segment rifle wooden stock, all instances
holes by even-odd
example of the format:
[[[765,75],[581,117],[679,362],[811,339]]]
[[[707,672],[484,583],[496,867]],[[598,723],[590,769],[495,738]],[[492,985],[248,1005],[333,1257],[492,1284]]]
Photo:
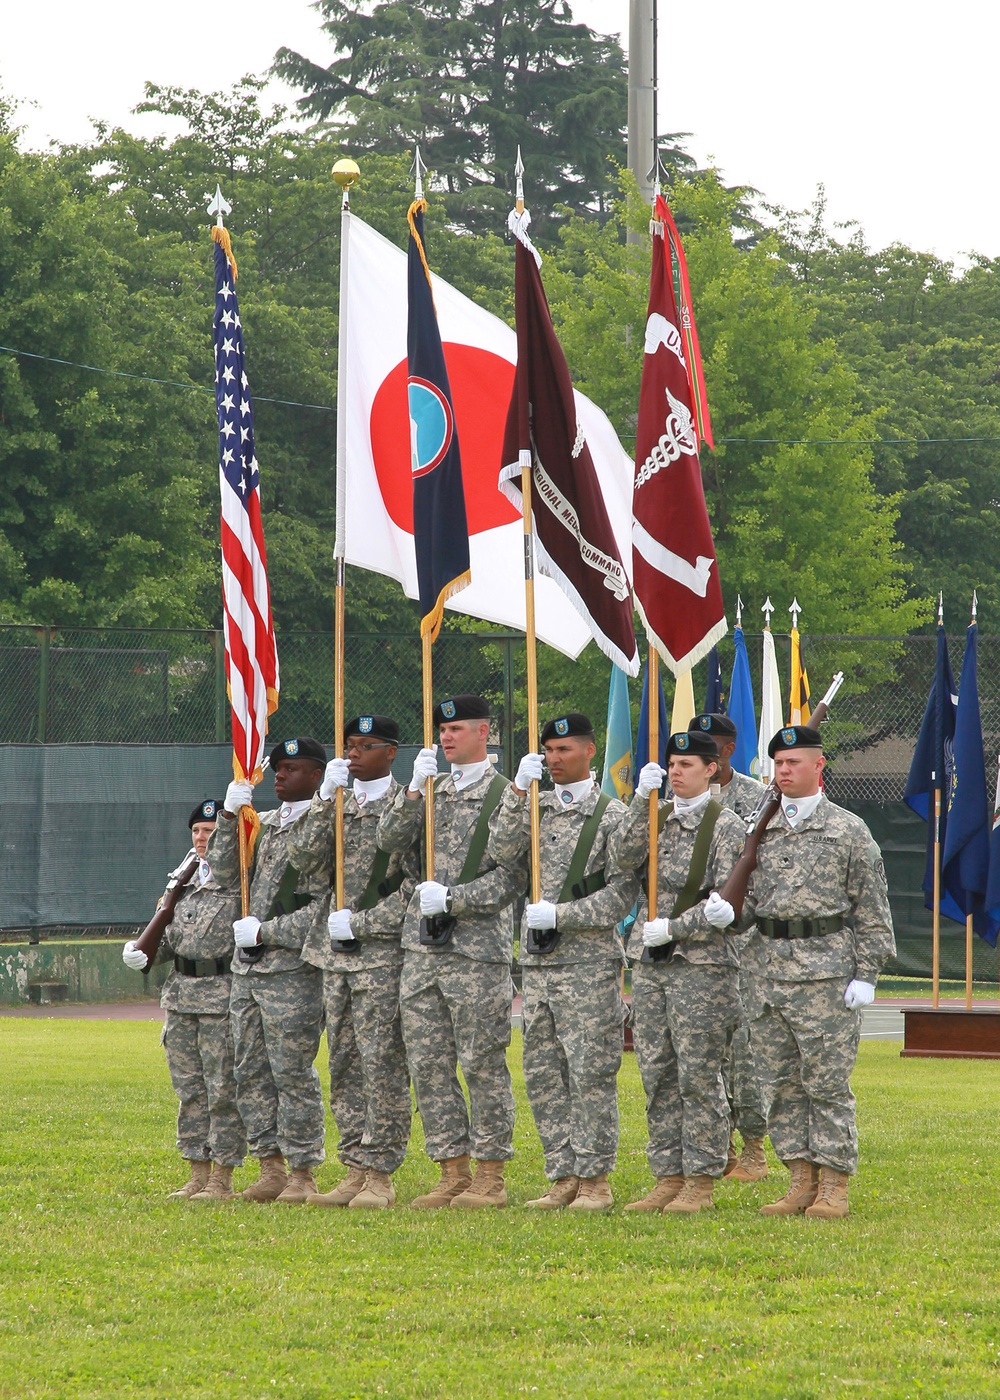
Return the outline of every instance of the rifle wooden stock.
[[[740,856],[730,875],[719,892],[722,898],[732,905],[737,922],[741,916],[751,875],[756,868],[759,844],[767,827],[781,806],[781,793],[773,781],[766,789],[754,817],[754,823],[747,836]],[[843,681],[843,672],[838,672],[824,697],[811,713],[809,721],[803,727],[818,730],[829,711],[829,705]]]
[[[151,968],[157,955],[164,932],[172,921],[177,903],[184,892],[186,886],[198,867],[199,858],[194,855],[178,874],[169,880],[160,906],[135,942],[136,949],[144,953],[147,959],[146,972]]]

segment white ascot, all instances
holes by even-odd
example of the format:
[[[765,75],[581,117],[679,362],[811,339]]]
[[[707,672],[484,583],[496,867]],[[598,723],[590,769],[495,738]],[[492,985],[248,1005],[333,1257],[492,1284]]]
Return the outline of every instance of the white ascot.
[[[706,807],[711,797],[710,790],[692,798],[679,797],[675,795],[673,799],[675,815],[686,813],[696,813]]]
[[[782,809],[786,819],[793,829],[814,812],[822,798],[823,794],[819,792],[810,796],[795,798],[791,798],[786,795],[782,795]]]
[[[561,808],[567,810],[581,802],[593,789],[594,783],[593,778],[589,777],[584,780],[570,784],[555,784],[555,790]]]
[[[279,810],[279,827],[284,829],[295,821],[311,807],[311,798],[300,801],[283,803]]]
[[[453,764],[451,768],[451,774],[456,791],[462,791],[480,781],[492,765],[488,757],[481,761],[460,765]]]
[[[366,803],[377,800],[383,797],[390,787],[392,779],[391,774],[380,778],[365,781],[354,779],[353,790],[358,807],[363,807]]]

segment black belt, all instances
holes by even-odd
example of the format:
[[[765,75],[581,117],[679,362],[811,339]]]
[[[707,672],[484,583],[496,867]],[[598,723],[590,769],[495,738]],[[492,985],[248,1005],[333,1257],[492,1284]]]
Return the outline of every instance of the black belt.
[[[175,970],[183,975],[190,977],[209,977],[222,975],[228,973],[231,969],[231,960],[227,958],[205,959],[189,959],[174,955],[173,959]]]
[[[839,930],[845,926],[845,919],[843,915],[829,915],[812,918],[784,920],[780,919],[758,917],[756,923],[759,930],[764,936],[776,939],[800,939],[826,935]]]

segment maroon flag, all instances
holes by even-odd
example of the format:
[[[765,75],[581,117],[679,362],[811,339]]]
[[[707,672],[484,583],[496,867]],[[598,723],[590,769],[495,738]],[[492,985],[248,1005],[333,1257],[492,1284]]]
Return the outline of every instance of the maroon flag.
[[[639,668],[628,576],[619,552],[584,431],[578,419],[573,388],[565,358],[554,329],[539,271],[539,259],[526,234],[527,215],[511,215],[511,226],[516,234],[515,303],[518,359],[504,437],[500,490],[522,511],[521,466],[532,467],[531,504],[538,570],[557,582],[586,621],[597,644],[614,663],[633,676]]]
[[[709,424],[688,292],[683,320],[678,314],[666,228],[676,231],[665,202],[658,195],[652,245],[652,264],[636,442],[636,469],[633,500],[633,581],[635,602],[650,641],[674,675],[691,669],[727,631],[713,538],[706,505],[698,453],[699,430]]]

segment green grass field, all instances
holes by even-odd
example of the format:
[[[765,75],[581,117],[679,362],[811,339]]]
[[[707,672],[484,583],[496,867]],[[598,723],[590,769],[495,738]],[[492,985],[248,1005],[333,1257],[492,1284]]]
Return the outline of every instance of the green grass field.
[[[716,1212],[693,1218],[539,1216],[515,1208],[542,1185],[539,1151],[514,1054],[518,1094],[517,1155],[509,1174],[513,1207],[499,1214],[322,1211],[242,1205],[200,1208],[162,1201],[182,1177],[173,1147],[174,1105],[154,1023],[0,1020],[0,1397],[316,1397],[705,1397],[974,1397],[1000,1395],[1000,1238],[997,1177],[1000,1065],[987,1062],[899,1060],[898,1043],[865,1043],[856,1075],[863,1159],[848,1222],[762,1219],[755,1207],[784,1190],[785,1172],[757,1187],[723,1186]],[[613,1185],[620,1203],[647,1188],[641,1096],[634,1059],[628,1055],[622,1075],[623,1147]],[[416,1132],[397,1183],[404,1203],[434,1179]],[[322,1170],[324,1184],[340,1172],[333,1163]]]

